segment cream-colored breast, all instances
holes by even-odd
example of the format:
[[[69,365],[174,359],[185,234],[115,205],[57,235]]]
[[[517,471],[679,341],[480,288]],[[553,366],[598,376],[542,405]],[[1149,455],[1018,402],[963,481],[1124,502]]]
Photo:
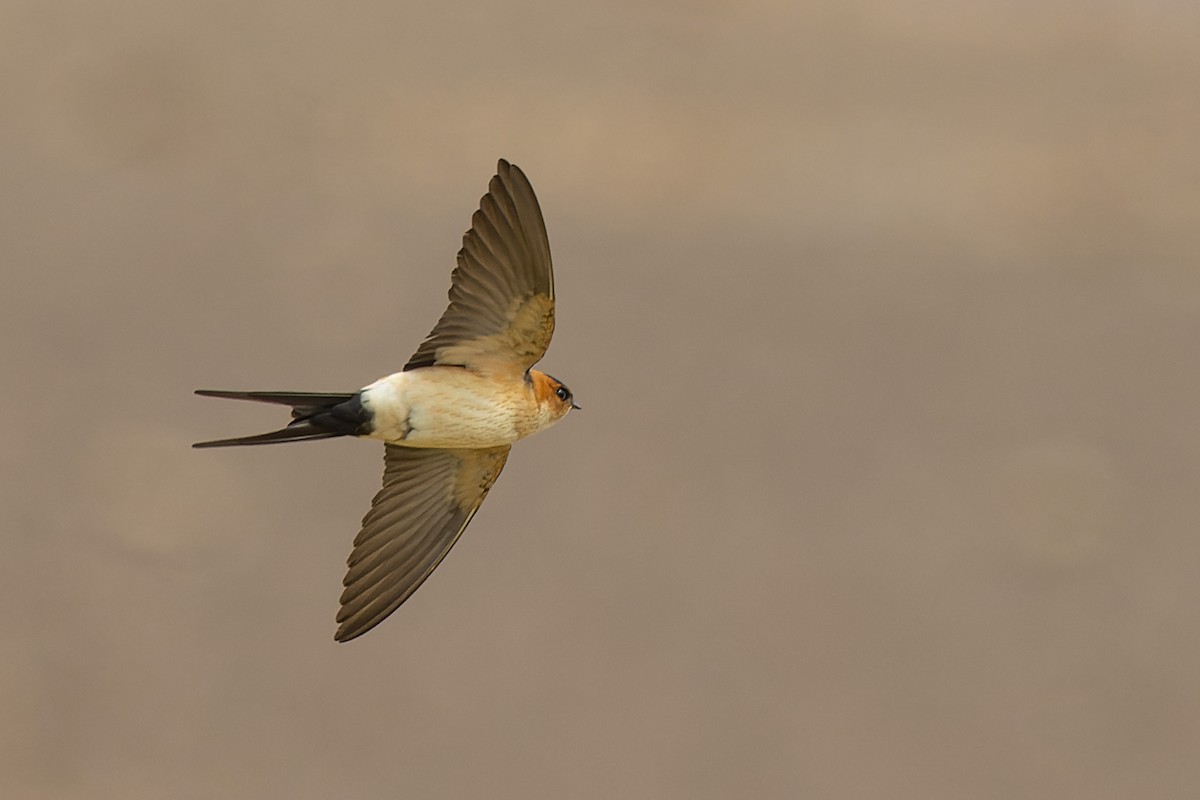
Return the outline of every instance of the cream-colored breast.
[[[372,414],[373,431],[369,437],[414,447],[457,448],[484,448],[508,444],[543,427],[537,423],[542,415],[535,398],[524,381],[508,384],[482,378],[467,370],[455,367],[426,367],[381,378],[363,390],[363,404]]]

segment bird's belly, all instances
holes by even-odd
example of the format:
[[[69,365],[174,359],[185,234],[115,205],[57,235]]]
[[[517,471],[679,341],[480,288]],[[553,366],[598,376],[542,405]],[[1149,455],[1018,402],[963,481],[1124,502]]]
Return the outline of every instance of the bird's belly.
[[[430,404],[420,405],[411,409],[409,419],[410,429],[403,440],[404,444],[416,447],[455,448],[482,448],[493,447],[514,442],[518,436],[510,414],[506,413],[504,409],[493,407],[486,403],[474,404],[461,399],[454,405]]]
[[[456,368],[449,372],[430,372],[420,370],[389,376],[363,389],[364,404],[372,413],[372,438],[413,447],[442,448],[489,448],[512,443],[519,438],[519,399]]]

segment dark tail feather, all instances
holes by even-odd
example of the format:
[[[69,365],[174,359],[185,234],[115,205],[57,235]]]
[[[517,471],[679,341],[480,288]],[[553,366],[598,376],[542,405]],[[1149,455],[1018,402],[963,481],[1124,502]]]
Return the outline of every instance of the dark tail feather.
[[[332,438],[347,435],[342,433],[320,430],[307,423],[302,423],[296,426],[258,435],[194,443],[192,447],[197,449],[244,445],[255,445]]]
[[[216,390],[197,390],[196,395],[244,400],[292,406],[293,421],[283,429],[256,435],[194,443],[193,448],[208,448],[247,445],[255,445],[324,439],[352,435],[364,435],[372,431],[370,415],[362,405],[359,393],[248,392]]]
[[[319,393],[207,390],[196,390],[196,394],[201,396],[244,400],[293,406],[294,407],[309,406],[313,407],[332,406],[345,402],[353,398],[357,393]]]

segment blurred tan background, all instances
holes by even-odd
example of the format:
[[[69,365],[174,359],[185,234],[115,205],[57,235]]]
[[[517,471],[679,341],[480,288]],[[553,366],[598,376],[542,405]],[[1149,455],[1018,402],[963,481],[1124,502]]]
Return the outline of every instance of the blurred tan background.
[[[0,5],[0,232],[4,263],[0,318],[4,396],[0,794],[7,798],[668,798],[1188,798],[1200,792],[1200,424],[1196,351],[1200,341],[1200,5],[1184,2],[547,3],[9,2]],[[525,168],[542,199],[557,266],[560,329],[543,368],[567,381],[586,410],[521,446],[463,541],[410,603],[362,641],[332,642],[343,560],[381,475],[381,446],[355,441],[195,453],[191,441],[274,428],[278,411],[192,397],[194,387],[352,390],[401,366],[441,313],[459,239],[501,155]]]

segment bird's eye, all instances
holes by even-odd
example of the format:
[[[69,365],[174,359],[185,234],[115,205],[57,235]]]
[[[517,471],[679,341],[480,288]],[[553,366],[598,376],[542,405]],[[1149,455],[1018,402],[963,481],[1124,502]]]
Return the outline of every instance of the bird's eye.
[[[559,400],[563,402],[567,402],[570,396],[569,391],[564,387],[559,387],[555,393]]]

